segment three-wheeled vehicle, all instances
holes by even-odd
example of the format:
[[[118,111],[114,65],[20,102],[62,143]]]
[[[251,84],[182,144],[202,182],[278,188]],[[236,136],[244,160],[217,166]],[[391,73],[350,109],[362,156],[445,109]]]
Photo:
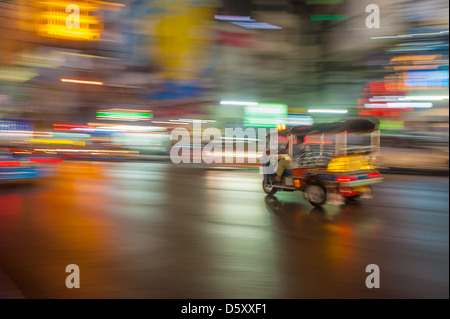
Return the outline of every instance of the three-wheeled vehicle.
[[[372,198],[372,191],[370,185],[384,181],[377,169],[377,160],[379,152],[379,143],[380,137],[378,124],[366,119],[356,119],[339,122],[327,123],[295,127],[267,136],[266,153],[261,159],[263,176],[263,189],[266,194],[273,195],[279,191],[303,191],[306,198],[313,206],[321,206],[326,203],[340,205],[349,200],[360,198]],[[299,136],[303,136],[309,151],[298,159],[292,158],[294,145]],[[276,171],[278,163],[283,157],[290,162],[290,169],[284,171],[281,182],[275,182]]]

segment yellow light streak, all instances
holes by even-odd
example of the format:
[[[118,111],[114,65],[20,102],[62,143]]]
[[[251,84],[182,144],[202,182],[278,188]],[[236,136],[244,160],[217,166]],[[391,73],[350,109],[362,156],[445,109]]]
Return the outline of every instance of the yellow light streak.
[[[95,3],[106,5],[121,7],[125,7],[126,6],[125,4],[117,3],[110,2],[100,1],[92,1]]]
[[[128,154],[140,154],[140,152],[138,151],[126,151],[106,150],[108,149],[102,150],[88,150],[82,149],[84,150],[76,149],[36,149],[36,151],[42,151],[47,152],[45,151],[61,152],[65,152],[84,153],[91,153],[96,152],[109,153]]]
[[[85,142],[81,142],[66,140],[57,140],[39,139],[30,139],[30,142],[33,143],[52,144],[67,145],[82,146],[86,146],[86,144]]]
[[[40,15],[41,19],[58,20],[63,21],[64,26],[68,16],[68,13],[47,12]],[[80,15],[79,19],[80,25],[87,24],[93,24],[98,25],[100,22],[97,17],[93,16],[90,16]],[[56,24],[56,26],[60,26],[58,25]]]
[[[68,2],[62,1],[36,1],[35,5],[44,5],[48,8],[53,8],[66,9],[68,5]],[[98,10],[98,6],[89,4],[90,3],[76,3],[76,4],[80,9],[85,10]],[[94,2],[96,1],[91,1]]]
[[[81,84],[94,85],[100,85],[100,86],[104,84],[103,82],[89,81],[78,80],[72,79],[61,79],[62,82],[71,83]]]
[[[426,60],[432,60],[437,58],[441,56],[439,55],[427,55],[419,56],[421,55],[417,55],[415,56],[403,56],[395,57],[391,59],[392,62],[399,61],[409,61]]]

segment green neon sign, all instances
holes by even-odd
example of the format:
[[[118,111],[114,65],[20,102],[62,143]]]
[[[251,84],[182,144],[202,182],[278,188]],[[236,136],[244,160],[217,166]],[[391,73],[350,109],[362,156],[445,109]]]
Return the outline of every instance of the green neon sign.
[[[245,107],[244,112],[244,126],[263,127],[271,127],[275,128],[279,124],[285,124],[287,116],[288,111],[288,107],[286,104],[274,103],[259,103],[256,105],[250,105]]]
[[[153,117],[153,113],[150,111],[135,111],[129,110],[131,111],[121,110],[109,110],[105,111],[98,111],[96,115],[97,119],[116,120],[126,120],[130,121],[147,120],[151,120]]]

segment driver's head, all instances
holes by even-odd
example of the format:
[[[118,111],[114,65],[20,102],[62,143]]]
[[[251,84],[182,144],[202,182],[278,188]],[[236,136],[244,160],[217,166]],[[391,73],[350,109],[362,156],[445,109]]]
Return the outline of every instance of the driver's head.
[[[300,145],[304,143],[304,136],[297,136],[296,144]]]

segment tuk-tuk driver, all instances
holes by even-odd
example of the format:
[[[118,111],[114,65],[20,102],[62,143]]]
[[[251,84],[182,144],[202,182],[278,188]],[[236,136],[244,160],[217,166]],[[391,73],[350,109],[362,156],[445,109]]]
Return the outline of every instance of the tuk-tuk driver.
[[[309,146],[304,144],[304,136],[297,136],[296,142],[293,146],[292,158],[295,160],[299,160],[302,156],[309,148]],[[278,165],[276,172],[276,174],[275,181],[280,182],[282,177],[283,173],[290,168],[291,163],[291,159],[287,156],[279,160]],[[282,154],[286,154],[286,150],[285,152],[282,152]]]

